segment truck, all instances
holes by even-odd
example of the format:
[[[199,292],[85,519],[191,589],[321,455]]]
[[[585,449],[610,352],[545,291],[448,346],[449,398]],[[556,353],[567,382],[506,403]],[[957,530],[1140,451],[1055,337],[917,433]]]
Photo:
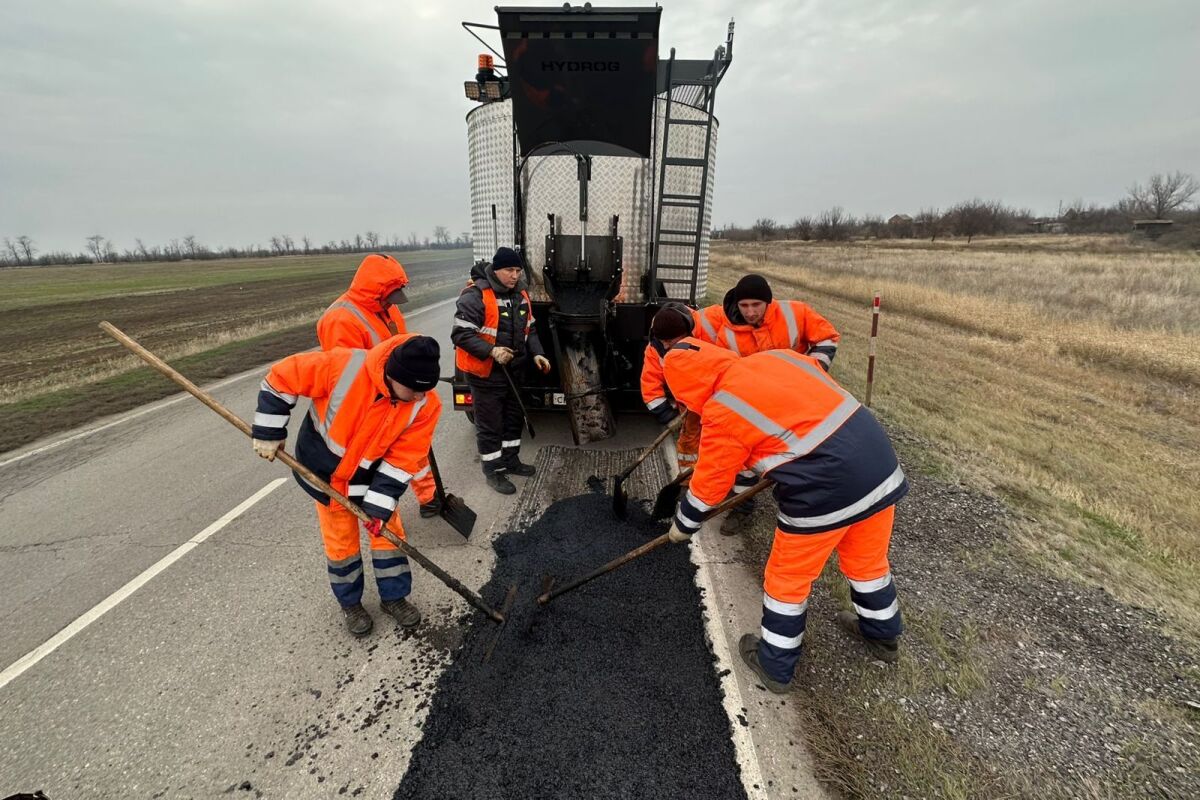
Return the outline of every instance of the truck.
[[[476,104],[466,116],[474,260],[485,265],[499,246],[511,247],[523,255],[539,338],[549,349],[553,366],[551,373],[514,375],[527,409],[565,411],[577,445],[612,437],[618,412],[645,412],[640,393],[640,374],[651,318],[666,301],[695,304],[706,296],[718,121],[714,114],[716,90],[732,62],[734,23],[729,21],[725,42],[707,59],[678,59],[673,47],[664,59],[659,48],[660,7],[597,7],[589,3],[556,7],[496,7],[497,25],[463,22],[463,28],[489,50],[478,57],[476,76],[464,82],[465,96]],[[453,383],[454,407],[470,414],[473,397],[464,375],[457,371]]]

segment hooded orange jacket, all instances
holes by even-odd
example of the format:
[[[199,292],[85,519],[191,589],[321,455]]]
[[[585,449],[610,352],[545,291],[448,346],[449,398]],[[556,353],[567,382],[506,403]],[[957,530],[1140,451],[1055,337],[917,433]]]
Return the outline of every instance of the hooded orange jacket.
[[[835,382],[816,359],[785,350],[772,350],[740,358],[720,347],[690,337],[669,349],[664,360],[666,383],[677,400],[701,416],[702,428],[698,460],[676,520],[683,530],[698,530],[703,514],[726,498],[741,470],[749,469],[776,482],[775,494],[780,506],[779,527],[787,532],[813,533],[845,526],[875,513],[901,497],[908,488],[887,435],[868,410]]]
[[[713,305],[702,310],[702,326],[709,339],[742,356],[774,349],[787,349],[816,358],[828,370],[836,351],[840,335],[831,323],[802,301],[772,300],[760,325],[756,327],[747,324],[739,311],[731,291],[725,295],[724,305]]]
[[[409,282],[403,266],[393,257],[380,254],[370,254],[362,260],[348,290],[336,299],[322,315],[317,324],[317,332],[321,349],[328,350],[336,347],[369,348],[392,336],[407,332],[402,312],[395,306],[388,303],[385,309],[381,300],[394,291],[405,287]]]
[[[387,521],[395,511],[398,501],[410,482],[429,468],[423,465],[442,408],[437,392],[427,392],[421,400],[406,402],[393,399],[384,374],[385,362],[392,351],[417,334],[403,334],[389,338],[369,350],[344,348],[291,355],[272,366],[260,388],[252,435],[261,440],[285,440],[290,413],[301,395],[313,400],[296,441],[295,457],[340,492],[358,502],[370,516]],[[328,505],[329,497],[297,476],[300,483],[316,500]]]

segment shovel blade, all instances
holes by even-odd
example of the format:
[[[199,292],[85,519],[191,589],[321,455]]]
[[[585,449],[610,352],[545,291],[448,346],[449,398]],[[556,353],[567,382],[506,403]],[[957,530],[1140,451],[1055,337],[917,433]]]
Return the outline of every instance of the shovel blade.
[[[628,517],[628,497],[624,487],[624,476],[616,476],[615,480],[613,496],[613,512],[616,517],[623,520]]]
[[[463,499],[451,494],[446,494],[440,516],[455,530],[466,538],[471,535],[478,515],[468,506]]]
[[[673,514],[678,503],[683,490],[682,484],[678,482],[672,482],[661,489],[657,496],[652,512],[652,518],[656,520],[665,519]]]

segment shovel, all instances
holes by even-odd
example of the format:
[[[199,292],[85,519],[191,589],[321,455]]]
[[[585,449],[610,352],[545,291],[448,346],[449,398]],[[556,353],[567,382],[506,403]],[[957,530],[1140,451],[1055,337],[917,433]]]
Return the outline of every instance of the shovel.
[[[251,426],[173,368],[109,322],[103,320],[100,324],[101,329],[163,375],[181,387],[247,436],[252,436]],[[505,617],[484,602],[481,597],[437,565],[404,539],[400,538],[385,526],[379,533],[406,555],[414,560],[466,601],[498,624],[504,622]],[[362,522],[370,522],[371,518],[355,503],[337,491],[281,447],[275,458],[302,476],[308,482],[322,491],[349,511]]]
[[[539,605],[545,605],[553,599],[582,585],[598,577],[614,570],[668,543],[670,535],[665,533],[594,570],[590,573],[559,588],[553,588],[554,579],[548,577],[543,584],[544,592],[536,598]],[[706,521],[748,500],[775,482],[769,479],[763,479],[746,491],[729,499],[714,507],[702,517],[702,521]]]
[[[436,496],[441,504],[440,516],[454,529],[466,538],[470,536],[478,515],[468,506],[462,498],[446,492],[442,480],[432,448],[428,455],[431,472],[434,478],[436,489]]]
[[[520,391],[512,377],[510,372],[505,364],[499,364],[504,375],[508,383],[516,398],[531,439],[535,439],[535,433],[526,408]]]
[[[615,477],[613,497],[613,511],[616,517],[624,520],[628,515],[628,497],[623,485],[624,481],[629,478],[633,471],[649,457],[667,438],[681,427],[684,417],[681,415],[675,418],[638,457],[631,465]]]
[[[683,490],[683,483],[689,479],[693,472],[693,468],[687,468],[679,473],[676,477],[659,491],[650,517],[656,520],[666,518],[673,513],[678,503]]]

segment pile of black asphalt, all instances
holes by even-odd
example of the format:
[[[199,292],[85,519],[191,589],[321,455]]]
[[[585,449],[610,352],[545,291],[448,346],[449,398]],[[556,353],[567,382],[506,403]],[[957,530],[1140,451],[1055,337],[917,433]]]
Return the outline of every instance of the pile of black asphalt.
[[[497,567],[482,596],[498,608],[511,584],[519,585],[519,596],[489,663],[482,662],[496,626],[476,614],[463,642],[439,680],[421,738],[395,798],[722,798],[745,798],[714,661],[705,637],[699,592],[685,546],[666,546],[543,606],[535,605],[545,573],[564,581],[584,573],[664,532],[666,524],[650,522],[644,510],[631,504],[629,521],[613,518],[610,496],[596,492],[558,501],[527,527],[496,538]]]

